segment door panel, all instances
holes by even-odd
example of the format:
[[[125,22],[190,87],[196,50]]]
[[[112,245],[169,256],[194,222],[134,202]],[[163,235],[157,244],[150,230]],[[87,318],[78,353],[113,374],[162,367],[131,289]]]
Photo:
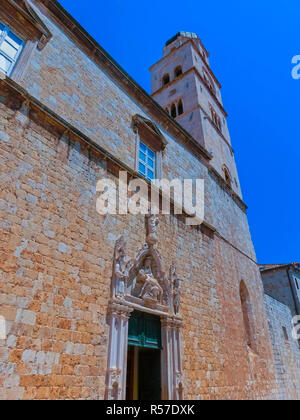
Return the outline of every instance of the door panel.
[[[132,346],[136,346],[146,348],[161,349],[161,325],[160,318],[149,314],[136,311],[134,311],[130,318],[129,323],[128,343]]]
[[[161,400],[161,351],[157,350],[147,349],[139,349],[139,358],[138,369],[139,387],[138,385],[139,393],[139,400],[144,401],[157,401]]]

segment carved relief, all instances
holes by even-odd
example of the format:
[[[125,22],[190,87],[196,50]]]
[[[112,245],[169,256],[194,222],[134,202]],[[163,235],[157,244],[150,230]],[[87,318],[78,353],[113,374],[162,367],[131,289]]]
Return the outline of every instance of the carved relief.
[[[112,298],[120,300],[135,301],[135,303],[146,306],[156,307],[166,312],[174,312],[172,305],[174,298],[179,313],[180,295],[180,285],[176,278],[168,278],[163,271],[161,257],[156,246],[158,241],[157,232],[159,221],[156,216],[150,214],[145,217],[146,233],[146,243],[143,248],[139,251],[135,259],[131,260],[126,260],[125,240],[123,235],[116,241],[114,255],[112,283],[111,294]],[[169,273],[174,273],[171,269]]]
[[[152,259],[149,257],[147,257],[144,263],[144,267],[140,269],[137,278],[137,284],[141,284],[142,288],[141,292],[139,297],[145,300],[152,300],[153,302],[157,302],[162,303],[163,290],[159,283],[155,278],[152,272],[151,263],[152,265]]]
[[[126,242],[123,235],[116,241],[114,253],[111,289],[111,299],[109,307],[110,338],[108,356],[108,366],[106,382],[106,398],[110,400],[120,400],[126,398],[126,378],[128,335],[128,322],[131,313],[135,310],[148,312],[161,316],[161,321],[163,346],[162,355],[162,399],[180,399],[183,395],[183,389],[181,355],[181,336],[180,332],[182,321],[180,317],[181,290],[181,281],[178,277],[174,263],[170,268],[168,276],[164,273],[160,254],[157,248],[158,240],[157,230],[160,222],[156,216],[150,214],[145,217],[146,237],[146,243],[138,252],[136,257],[130,260],[126,259]]]
[[[175,396],[177,400],[182,400],[184,399],[183,394],[183,379],[182,374],[178,373],[177,372],[176,379],[176,393],[177,395]]]
[[[107,399],[112,400],[121,400],[120,395],[122,387],[121,380],[121,370],[119,369],[111,369],[109,373],[110,378],[109,383],[110,381],[109,388],[109,392],[107,396]]]

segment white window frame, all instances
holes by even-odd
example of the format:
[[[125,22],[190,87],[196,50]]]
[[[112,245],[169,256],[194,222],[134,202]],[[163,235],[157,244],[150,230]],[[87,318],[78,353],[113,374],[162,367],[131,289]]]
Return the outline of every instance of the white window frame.
[[[157,153],[152,149],[144,142],[140,139],[138,143],[137,164],[137,169],[140,175],[141,175],[148,180],[148,181],[153,182],[154,179],[156,179],[157,173]],[[146,171],[145,175],[140,169],[140,165],[141,163],[144,167],[145,166]],[[148,170],[150,170],[154,175],[153,179],[149,177],[148,176]],[[142,160],[139,153],[143,153],[146,157],[146,161]],[[154,165],[153,166],[149,165],[148,164],[148,159],[152,160]],[[150,152],[154,155],[154,158],[152,159]],[[144,148],[144,150],[141,149]]]
[[[22,52],[24,49],[25,44],[24,40],[7,26],[4,23],[0,22],[0,23],[3,27],[3,32],[0,36],[0,55],[4,56],[11,64],[9,69],[10,70],[3,74],[5,74],[9,77],[11,76],[14,69]],[[9,57],[1,48],[2,45],[9,33],[13,35],[21,41],[17,55],[13,58]],[[3,70],[0,70],[1,71],[3,72]]]

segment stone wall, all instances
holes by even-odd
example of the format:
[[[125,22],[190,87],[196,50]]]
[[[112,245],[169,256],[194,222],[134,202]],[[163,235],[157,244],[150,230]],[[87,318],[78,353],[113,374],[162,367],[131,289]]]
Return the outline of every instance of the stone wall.
[[[300,313],[300,295],[299,291],[296,286],[295,277],[300,276],[288,267],[284,267],[273,270],[266,270],[262,272],[262,277],[265,293],[288,307],[294,316]],[[299,281],[299,288],[300,286],[300,279]]]
[[[297,341],[294,340],[292,336],[292,312],[287,306],[267,295],[265,295],[265,302],[270,330],[276,369],[276,376],[278,383],[280,392],[278,397],[283,400],[298,400],[300,397],[300,347]]]
[[[0,399],[104,399],[108,344],[107,312],[112,272],[112,257],[116,239],[123,233],[127,241],[129,257],[133,258],[145,241],[145,217],[123,216],[100,217],[96,211],[96,183],[101,178],[118,176],[109,153],[134,171],[136,164],[136,136],[132,128],[132,118],[136,113],[152,119],[154,105],[149,98],[142,103],[130,95],[98,65],[48,16],[37,10],[54,36],[42,51],[35,49],[19,87],[9,80],[0,80],[0,315],[6,319],[7,339],[0,342]],[[183,330],[183,370],[186,399],[201,399],[276,398],[277,392],[272,351],[264,308],[262,287],[245,211],[242,204],[214,173],[205,159],[193,154],[187,138],[183,140],[178,128],[178,139],[157,117],[155,121],[168,143],[163,159],[162,172],[166,178],[205,178],[205,220],[217,229],[187,227],[183,218],[171,216],[161,217],[158,244],[165,270],[176,260],[177,275],[184,280],[182,302]],[[247,348],[239,290],[242,279],[247,286],[252,304],[256,351]],[[48,107],[47,112],[39,110],[34,99],[41,101],[41,108]],[[97,151],[95,145],[104,148],[106,155]],[[67,122],[75,126],[66,130]]]
[[[131,97],[98,65],[87,56],[57,24],[38,9],[36,10],[54,36],[42,52],[35,50],[23,79],[20,83],[28,92],[87,136],[115,156],[130,168],[134,170],[136,166],[136,137],[132,127],[132,118],[136,113],[151,119],[149,110]],[[231,194],[221,188],[203,163],[195,155],[190,152],[189,148],[163,128],[159,120],[153,120],[166,138],[168,145],[163,157],[162,168],[162,176],[171,179],[205,179],[206,202],[205,215],[206,220],[211,224],[232,244],[255,260],[256,258],[252,242],[246,215],[232,199]]]
[[[0,119],[0,314],[6,318],[7,340],[0,341],[0,399],[93,399],[104,398],[104,385],[107,362],[108,328],[106,320],[112,269],[112,257],[115,241],[123,233],[128,241],[128,255],[133,258],[145,241],[144,217],[118,216],[100,217],[96,211],[96,181],[103,176],[110,176],[108,161],[73,135],[68,136],[48,117],[32,109],[28,116],[26,107],[18,110],[12,93],[1,88]],[[179,278],[184,279],[182,303],[183,327],[183,368],[186,399],[207,399],[276,398],[277,392],[274,380],[273,360],[264,310],[261,283],[256,263],[220,237],[185,225],[184,221],[173,216],[161,217],[158,241],[165,271],[175,259]],[[239,293],[239,285],[242,278],[247,285],[254,308],[255,317],[257,354],[250,352],[244,339],[243,322]],[[217,184],[212,182],[211,201],[226,192],[217,192]]]

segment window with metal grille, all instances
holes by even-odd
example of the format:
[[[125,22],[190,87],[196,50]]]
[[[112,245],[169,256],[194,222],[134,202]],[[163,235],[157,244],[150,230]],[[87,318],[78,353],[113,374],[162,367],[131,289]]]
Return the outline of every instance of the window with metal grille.
[[[155,179],[156,171],[156,155],[154,151],[147,146],[142,142],[140,142],[139,159],[139,173],[149,180],[149,181],[153,181]]]
[[[24,42],[18,37],[7,27],[0,23],[0,71],[1,71],[8,76],[10,76],[15,65],[20,55],[24,45]]]

